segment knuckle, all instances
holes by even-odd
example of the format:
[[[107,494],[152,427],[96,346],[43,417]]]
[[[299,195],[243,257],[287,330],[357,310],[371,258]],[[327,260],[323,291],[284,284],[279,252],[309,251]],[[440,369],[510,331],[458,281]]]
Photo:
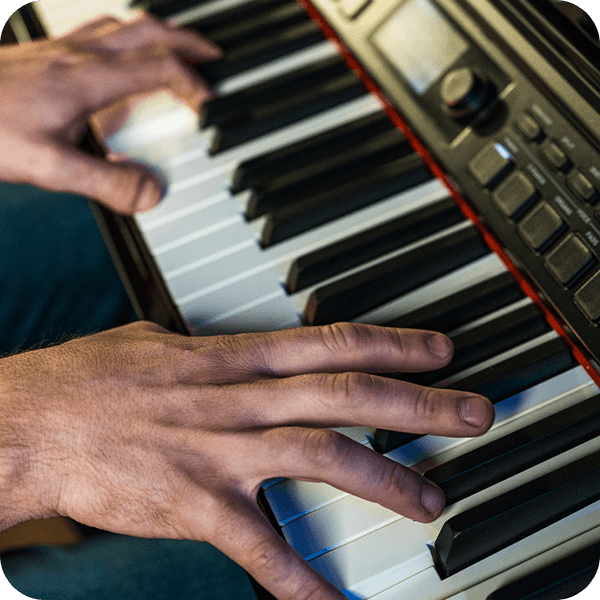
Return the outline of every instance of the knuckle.
[[[344,460],[347,455],[347,446],[344,436],[328,429],[311,429],[306,431],[302,439],[300,451],[302,455],[312,467],[325,470],[330,469]]]
[[[281,553],[278,545],[273,539],[267,538],[263,538],[257,542],[254,546],[250,547],[247,554],[248,568],[249,572],[258,573],[265,572],[270,573],[275,572],[281,568]]]
[[[331,378],[332,397],[333,403],[336,408],[343,406],[354,406],[364,401],[364,399],[372,394],[375,382],[373,376],[369,374],[360,372],[346,372],[332,375]]]
[[[419,390],[415,400],[415,413],[418,418],[425,420],[430,420],[434,419],[439,411],[440,403],[440,391],[436,389],[427,387],[424,387]]]
[[[382,468],[379,474],[379,484],[385,497],[396,497],[399,493],[404,494],[409,487],[408,476],[408,471],[398,463],[387,459],[383,464]]]
[[[323,343],[330,349],[334,351],[352,352],[360,347],[361,335],[361,328],[355,323],[344,322],[342,323],[336,323],[324,326],[320,328],[320,332]]]

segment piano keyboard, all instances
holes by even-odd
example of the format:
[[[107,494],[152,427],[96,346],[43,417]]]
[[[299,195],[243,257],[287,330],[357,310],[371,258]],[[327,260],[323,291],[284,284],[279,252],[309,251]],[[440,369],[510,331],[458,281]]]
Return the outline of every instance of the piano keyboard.
[[[559,425],[568,417],[577,422],[580,407],[597,405],[598,387],[515,283],[503,262],[483,243],[474,225],[455,208],[448,191],[390,123],[380,102],[343,63],[339,51],[297,7],[294,0],[235,0],[181,1],[171,4],[157,0],[146,4],[177,22],[213,36],[225,49],[224,59],[204,69],[216,93],[199,119],[167,93],[159,93],[138,107],[121,131],[106,141],[108,146],[152,167],[168,185],[162,204],[134,219],[177,307],[192,335],[269,330],[344,320],[444,330],[456,342],[456,365],[426,383],[488,391],[496,407],[497,419],[491,431],[478,440],[407,436],[355,426],[342,432],[422,472],[436,473],[476,457],[530,433],[540,423],[548,423],[550,440],[538,457],[510,469],[452,502],[437,521],[424,526],[324,484],[275,479],[263,485],[269,508],[287,541],[314,567],[352,599],[397,600],[480,600],[533,573],[600,542],[600,499],[592,493],[528,531],[517,531],[504,545],[481,551],[450,575],[443,573],[455,556],[445,559],[441,533],[506,493],[509,509],[530,481],[542,482],[600,451],[600,432],[594,430],[570,442]],[[38,0],[36,8],[49,32],[59,34],[100,13],[131,14],[122,3],[87,0]],[[356,10],[360,3],[340,0],[340,11]],[[544,498],[531,498],[545,515]],[[587,479],[594,477],[594,468],[582,468]],[[581,419],[591,423],[592,408]]]

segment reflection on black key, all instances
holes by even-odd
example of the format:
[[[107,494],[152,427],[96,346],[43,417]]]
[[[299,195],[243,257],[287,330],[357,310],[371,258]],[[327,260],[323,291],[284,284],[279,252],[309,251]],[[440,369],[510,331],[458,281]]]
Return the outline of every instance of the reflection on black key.
[[[491,555],[564,518],[600,499],[600,451],[588,456],[453,517],[444,524],[435,542],[434,561],[439,574],[444,579]]]
[[[319,325],[352,319],[366,312],[468,263],[484,255],[490,251],[474,227],[468,226],[418,248],[317,289],[310,296],[304,313],[306,322],[311,325]]]
[[[419,155],[413,153],[380,166],[356,177],[349,176],[345,182],[309,196],[292,206],[270,212],[262,232],[261,241],[264,248],[311,229],[425,182],[433,177]]]
[[[413,328],[447,333],[472,321],[525,297],[524,293],[508,272],[503,272],[468,288],[398,317],[384,324],[390,327]]]
[[[216,96],[204,104],[200,117],[200,127],[204,128],[214,124],[222,125],[227,123],[241,121],[248,118],[252,111],[268,104],[275,103],[284,99],[293,99],[295,95],[309,87],[324,84],[333,79],[348,73],[348,68],[342,59],[338,56],[333,56],[293,72],[254,85],[236,92],[222,96]]]
[[[442,488],[446,498],[446,505],[450,505],[587,441],[600,435],[600,394],[595,396],[534,423],[431,469],[423,475]]]
[[[365,173],[389,161],[391,156],[398,158],[412,151],[410,145],[398,129],[390,130],[356,144],[329,156],[316,160],[305,166],[274,176],[267,182],[253,189],[246,208],[245,217],[250,220],[263,215],[273,210],[289,206],[311,194],[345,182],[350,177],[355,177],[360,173]]]
[[[247,42],[224,52],[223,56],[219,60],[204,64],[198,70],[209,83],[214,84],[227,78],[281,57],[308,47],[324,39],[323,35],[318,26],[311,21],[307,21],[294,24],[286,28]]]
[[[600,559],[600,542],[593,545],[527,575],[495,591],[488,596],[486,600],[561,600],[572,597],[582,592],[593,580],[598,570],[598,563]]]
[[[260,185],[270,179],[274,173],[284,173],[329,156],[336,153],[341,149],[358,143],[366,137],[391,130],[394,126],[387,115],[381,110],[364,117],[329,130],[309,138],[246,161],[237,167],[231,188],[233,192],[238,192],[248,188]]]
[[[268,102],[250,111],[240,120],[236,120],[217,126],[217,132],[211,147],[211,152],[216,153],[256,138],[359,97],[366,94],[364,86],[352,71],[347,72],[324,83],[309,86],[293,96],[272,102]]]
[[[453,380],[451,384],[444,387],[480,394],[487,397],[494,403],[498,402],[561,373],[575,366],[575,359],[560,338],[554,338],[518,353],[509,358],[497,361],[493,366],[481,370],[471,375],[466,375]],[[377,429],[371,439],[372,448],[381,453],[387,453],[422,436],[418,434]]]
[[[461,333],[450,336],[454,345],[454,355],[450,364],[438,370],[412,374],[398,374],[398,378],[422,385],[427,386],[448,378],[463,370],[519,345],[542,334],[551,329],[534,304],[527,304]]]
[[[157,16],[164,17],[176,14],[178,12],[207,2],[211,0],[132,0],[131,5],[134,7],[142,9]]]
[[[309,21],[309,18],[303,8],[294,0],[273,0],[257,8],[256,12],[247,14],[242,18],[222,22],[217,26],[204,20],[186,24],[186,28],[194,29],[205,36],[218,45],[226,52],[236,47],[253,41],[257,41],[269,34],[303,21]]]
[[[189,22],[186,26],[197,30],[210,37],[216,31],[235,23],[242,23],[246,21],[252,21],[273,8],[285,3],[289,3],[289,0],[252,0],[237,4],[227,9],[215,12],[205,16],[198,20]],[[176,0],[181,2],[187,0]],[[200,0],[203,1],[213,1],[211,0]],[[197,0],[195,3],[200,4]]]
[[[473,374],[455,380],[445,387],[469,391],[485,396],[493,402],[509,397],[560,373],[574,366],[575,362],[571,352],[560,338],[553,338],[524,352],[500,362],[493,366]]]
[[[286,287],[289,293],[298,291],[405,245],[409,244],[464,220],[463,215],[451,198],[445,198],[419,210],[414,211],[383,224],[297,258],[292,264],[286,280]]]

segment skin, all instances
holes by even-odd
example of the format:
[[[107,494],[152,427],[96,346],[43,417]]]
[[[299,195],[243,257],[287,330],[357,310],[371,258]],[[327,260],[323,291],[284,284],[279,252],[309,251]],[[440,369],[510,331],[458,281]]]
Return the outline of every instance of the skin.
[[[191,338],[170,333],[155,324],[142,322],[54,346],[0,359],[0,530],[29,519],[64,515],[94,527],[135,536],[209,541],[248,571],[279,600],[341,600],[343,596],[303,561],[276,533],[256,505],[257,492],[265,479],[281,476],[313,481],[322,481],[424,523],[437,519],[444,507],[443,493],[421,476],[328,428],[359,425],[449,436],[477,436],[490,429],[495,413],[488,399],[457,391],[427,388],[375,375],[379,373],[438,369],[452,358],[452,342],[442,334],[345,323],[269,333]],[[73,148],[90,116],[131,96],[167,88],[197,108],[211,94],[204,83],[186,69],[181,59],[201,61],[219,54],[218,49],[194,35],[144,17],[128,26],[106,18],[63,38],[0,51],[0,79],[4,89],[0,106],[0,135],[5,141],[0,148],[0,177],[54,189],[85,193],[126,214],[154,206],[160,196],[159,183],[141,166],[85,156]]]

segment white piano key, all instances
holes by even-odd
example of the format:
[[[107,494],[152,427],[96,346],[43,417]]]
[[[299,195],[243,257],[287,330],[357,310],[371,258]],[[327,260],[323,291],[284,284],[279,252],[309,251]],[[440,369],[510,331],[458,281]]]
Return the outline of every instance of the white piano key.
[[[305,49],[297,51],[282,58],[271,61],[260,66],[230,77],[217,84],[214,91],[220,94],[228,94],[236,92],[254,85],[299,69],[339,53],[337,49],[329,40],[326,39]]]
[[[193,335],[212,335],[224,333],[255,332],[270,331],[276,329],[286,329],[301,326],[300,314],[294,312],[294,307],[290,298],[280,289],[258,298],[254,298],[245,304],[241,305],[237,304],[229,312],[221,313],[216,317],[196,323],[191,316],[189,320]],[[185,310],[187,314],[191,306],[186,305]]]

